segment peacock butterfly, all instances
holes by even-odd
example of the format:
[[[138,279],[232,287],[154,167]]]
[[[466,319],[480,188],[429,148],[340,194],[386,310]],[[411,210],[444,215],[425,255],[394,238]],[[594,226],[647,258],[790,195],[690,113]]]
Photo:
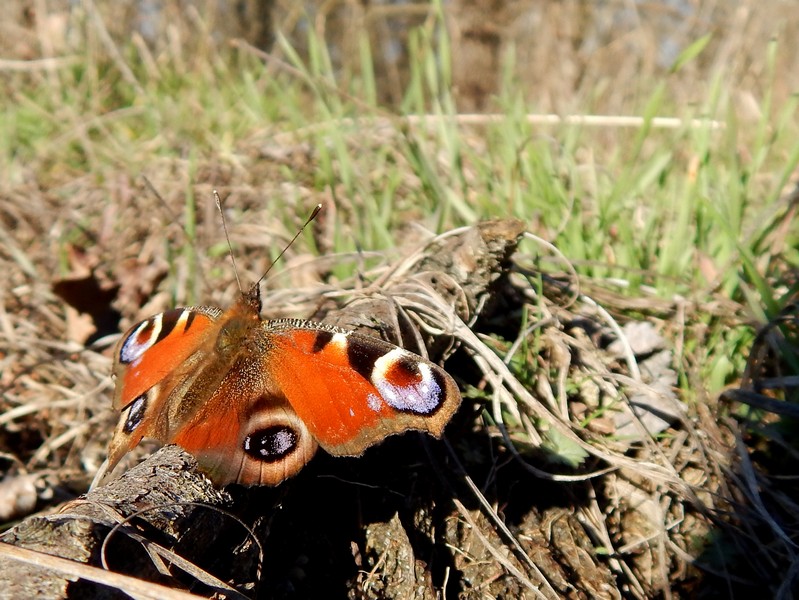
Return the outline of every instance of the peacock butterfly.
[[[379,339],[319,323],[295,319],[264,320],[261,316],[260,288],[258,282],[227,310],[205,306],[169,310],[134,325],[121,339],[115,348],[113,374],[117,381],[113,407],[122,413],[109,446],[109,471],[145,437],[179,445],[196,457],[200,467],[217,484],[276,485],[295,474],[312,458],[318,447],[335,456],[356,456],[391,435],[417,429],[439,437],[462,400],[455,382],[443,369],[417,355]]]

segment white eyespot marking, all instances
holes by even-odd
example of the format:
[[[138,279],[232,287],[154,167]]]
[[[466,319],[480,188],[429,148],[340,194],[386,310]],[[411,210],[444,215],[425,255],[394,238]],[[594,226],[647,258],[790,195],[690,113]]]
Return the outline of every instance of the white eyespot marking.
[[[367,404],[369,408],[375,412],[379,412],[382,406],[382,400],[377,395],[373,394],[369,394],[367,398]]]
[[[350,407],[349,411],[350,417],[354,417],[355,415],[355,413],[352,407],[351,409]]]
[[[147,405],[147,398],[146,393],[136,398],[130,405],[128,411],[126,420],[122,430],[129,435],[140,425],[145,413]]]
[[[346,350],[348,342],[347,339],[347,334],[340,332],[335,332],[331,338],[329,344],[341,350]]]
[[[119,353],[119,359],[121,363],[126,364],[132,363],[141,358],[144,353],[156,343],[162,328],[162,315],[160,314],[144,321],[127,337],[122,346]],[[141,339],[142,334],[150,327],[149,335],[145,339]]]
[[[296,437],[293,431],[286,430],[282,430],[273,435],[273,443],[274,453],[280,455],[286,454],[293,448],[296,443]]]
[[[385,401],[396,410],[421,414],[430,414],[440,407],[443,392],[429,365],[418,361],[416,357],[401,349],[397,348],[376,360],[372,375],[372,382],[378,390]],[[403,376],[400,381],[395,381],[398,375]]]
[[[183,309],[181,314],[176,323],[176,328],[184,329],[185,331],[186,324],[190,316],[190,311]]]
[[[289,426],[280,424],[256,431],[246,437],[243,442],[243,450],[254,459],[266,462],[276,462],[282,459],[296,449],[299,439],[297,432]]]

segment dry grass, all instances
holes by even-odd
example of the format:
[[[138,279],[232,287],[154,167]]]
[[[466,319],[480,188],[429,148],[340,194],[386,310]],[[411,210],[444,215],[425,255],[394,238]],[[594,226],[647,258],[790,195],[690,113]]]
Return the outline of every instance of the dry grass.
[[[325,207],[311,234],[294,244],[266,283],[266,315],[307,317],[325,303],[378,291],[428,258],[430,234],[487,214],[521,213],[531,230],[514,259],[512,278],[496,293],[500,308],[474,323],[443,301],[411,295],[394,299],[402,310],[431,316],[424,327],[453,335],[460,350],[450,365],[469,398],[462,422],[455,424],[454,456],[462,464],[430,553],[447,563],[446,575],[431,567],[430,586],[453,595],[505,597],[722,597],[756,590],[789,599],[799,577],[794,469],[796,354],[794,195],[778,195],[795,168],[794,146],[766,146],[789,130],[791,110],[780,111],[796,84],[795,54],[788,44],[765,51],[774,29],[748,3],[731,12],[725,3],[702,3],[684,21],[677,47],[713,28],[717,32],[700,58],[669,74],[662,61],[662,28],[678,16],[654,19],[652,4],[630,14],[614,3],[603,17],[591,3],[561,3],[550,9],[520,3],[514,17],[542,32],[534,44],[521,44],[507,75],[541,112],[640,114],[653,97],[668,97],[656,106],[690,105],[683,116],[712,116],[721,96],[731,103],[725,130],[646,137],[632,144],[615,127],[572,143],[573,129],[556,130],[565,141],[537,164],[526,164],[546,132],[507,146],[508,164],[482,164],[504,127],[485,117],[412,116],[396,120],[353,93],[366,89],[356,40],[339,37],[348,18],[377,24],[369,33],[378,37],[395,18],[430,24],[434,10],[414,5],[401,17],[384,7],[325,2],[312,19],[315,31],[342,51],[334,61],[352,78],[332,83],[322,74],[281,63],[290,46],[277,48],[268,70],[226,96],[213,95],[214,84],[236,82],[220,44],[195,32],[217,30],[213,20],[193,8],[166,21],[163,48],[135,34],[130,48],[117,41],[128,22],[86,2],[88,49],[70,43],[67,13],[36,4],[50,19],[4,23],[2,75],[13,87],[15,102],[31,114],[26,135],[5,135],[27,143],[4,153],[0,194],[0,446],[7,476],[0,485],[0,516],[8,523],[84,491],[103,458],[115,417],[110,410],[109,347],[117,330],[170,306],[200,303],[228,306],[238,292],[211,197],[215,188],[225,197],[233,247],[244,283],[257,279],[316,202]],[[680,182],[687,197],[730,193],[707,181],[754,181],[740,193],[756,200],[740,211],[745,235],[730,234],[735,252],[713,254],[718,238],[673,259],[673,271],[662,271],[668,238],[638,263],[623,257],[646,253],[623,226],[572,231],[566,217],[606,193],[603,181],[620,182],[610,198],[653,212],[671,202],[666,193],[644,205],[652,175],[631,176],[668,143],[681,143],[658,176]],[[402,572],[391,547],[362,543],[351,559],[358,572],[338,580],[357,598],[385,596],[393,567]],[[377,54],[379,95],[399,105],[409,80],[404,55],[391,62]],[[564,194],[557,212],[518,200],[540,173]],[[270,573],[263,594],[278,594],[284,577],[298,587],[301,550],[280,548],[285,572]],[[386,538],[420,535],[402,509],[363,528],[385,526]],[[296,48],[304,20],[285,3],[276,14]],[[164,95],[164,81],[188,75],[197,79],[195,96],[176,83],[177,100]],[[251,104],[250,96],[278,94],[271,85],[283,86],[280,107]],[[246,72],[259,53],[240,42],[239,67]],[[792,40],[799,21],[785,18],[777,33]],[[78,64],[85,68],[74,96],[67,72]],[[509,113],[520,113],[512,94],[496,100]],[[504,29],[505,43],[524,38],[522,26]],[[671,214],[648,229],[672,231]],[[720,382],[741,389],[718,399]],[[710,91],[696,84],[722,72]],[[370,117],[368,125],[350,118],[361,110]],[[310,477],[297,485],[316,495]],[[629,171],[612,160],[631,157]],[[589,253],[593,234],[601,251]],[[324,111],[308,108],[321,97]],[[585,242],[570,247],[568,234]]]

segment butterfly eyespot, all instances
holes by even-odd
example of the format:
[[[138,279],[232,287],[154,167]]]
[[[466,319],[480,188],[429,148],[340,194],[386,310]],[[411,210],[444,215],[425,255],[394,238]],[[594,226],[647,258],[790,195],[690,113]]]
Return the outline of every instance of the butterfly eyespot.
[[[244,439],[243,446],[245,453],[257,460],[265,462],[275,462],[283,459],[297,448],[299,437],[297,433],[293,428],[283,425],[276,425],[255,431]]]
[[[175,330],[184,332],[189,329],[196,316],[193,311],[186,309],[172,309],[143,321],[132,327],[122,343],[117,359],[122,364],[131,364],[141,359],[145,352],[162,340],[166,338]]]
[[[389,405],[398,411],[421,415],[432,415],[442,406],[446,384],[441,374],[428,365],[418,361],[401,349],[397,349],[375,360],[372,382]]]
[[[130,405],[127,418],[123,427],[123,431],[127,434],[131,434],[141,423],[146,411],[147,403],[147,399],[146,394],[142,394],[133,401]]]
[[[132,328],[122,344],[117,358],[121,364],[128,364],[132,363],[141,357],[147,349],[153,345],[161,329],[161,321],[160,315],[144,321]]]

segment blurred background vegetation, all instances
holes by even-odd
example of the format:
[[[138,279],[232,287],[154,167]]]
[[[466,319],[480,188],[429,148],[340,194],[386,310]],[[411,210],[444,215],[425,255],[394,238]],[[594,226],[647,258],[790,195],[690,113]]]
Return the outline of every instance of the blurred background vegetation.
[[[7,2],[0,43],[3,58],[29,59],[63,55],[84,42],[79,16],[102,18],[104,32],[92,31],[98,50],[109,42],[139,48],[146,46],[154,56],[179,49],[188,64],[208,57],[198,50],[214,44],[224,48],[231,39],[240,38],[263,51],[284,55],[274,42],[283,36],[302,58],[309,58],[314,42],[326,45],[332,72],[345,89],[369,67],[379,103],[398,108],[406,98],[418,44],[412,40],[420,28],[442,25],[447,32],[452,53],[439,56],[439,69],[451,68],[451,80],[459,112],[496,109],[501,86],[511,82],[533,112],[639,114],[658,85],[664,85],[668,102],[674,106],[701,106],[708,101],[709,85],[720,76],[743,117],[754,118],[767,94],[780,104],[794,93],[799,75],[797,54],[791,45],[799,32],[792,3],[776,0],[738,2],[675,0],[651,1],[450,1],[446,2],[372,1],[281,2],[277,0],[122,0],[114,3],[71,0],[12,0]],[[689,61],[678,61],[684,50],[705,37],[706,47]],[[779,41],[780,49],[771,56],[768,44]]]

